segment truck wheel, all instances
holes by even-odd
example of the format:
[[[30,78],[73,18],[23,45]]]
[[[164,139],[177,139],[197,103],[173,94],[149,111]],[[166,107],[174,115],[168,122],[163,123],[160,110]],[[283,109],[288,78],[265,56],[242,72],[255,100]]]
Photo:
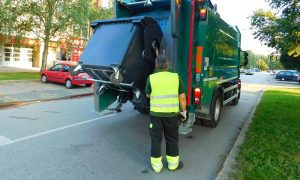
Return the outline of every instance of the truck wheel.
[[[214,96],[212,100],[212,103],[210,109],[210,120],[204,120],[203,118],[201,124],[205,126],[212,127],[210,128],[215,128],[218,124],[220,119],[221,109],[222,111],[222,106],[221,93],[218,91],[217,91]]]
[[[136,106],[137,111],[138,111],[142,114],[150,114],[150,109],[149,108],[137,107]]]

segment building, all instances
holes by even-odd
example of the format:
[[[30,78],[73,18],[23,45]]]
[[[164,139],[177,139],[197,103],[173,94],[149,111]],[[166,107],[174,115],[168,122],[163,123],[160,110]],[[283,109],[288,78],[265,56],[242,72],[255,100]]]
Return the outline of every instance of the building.
[[[110,0],[92,0],[92,1],[95,5],[97,7],[105,7],[105,8],[109,7],[109,6],[112,1]]]
[[[42,55],[43,51],[44,43],[40,40],[33,38],[34,36],[23,37],[22,39],[18,39],[13,36],[8,37],[0,34],[0,66],[4,66],[21,67],[26,68],[35,67],[40,68],[42,64]],[[86,37],[79,38],[65,37],[59,37],[52,40],[49,44],[48,50],[47,67],[52,66],[55,62],[60,61],[78,61],[81,54],[86,43]],[[110,0],[92,0],[96,7],[109,7]]]

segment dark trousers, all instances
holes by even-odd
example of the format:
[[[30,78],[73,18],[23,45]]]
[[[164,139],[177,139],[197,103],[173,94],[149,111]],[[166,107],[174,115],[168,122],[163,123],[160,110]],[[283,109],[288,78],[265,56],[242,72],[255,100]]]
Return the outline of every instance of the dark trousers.
[[[152,157],[156,158],[161,157],[161,146],[163,132],[166,142],[166,155],[171,156],[179,156],[178,140],[179,116],[173,117],[161,117],[151,116],[150,114],[150,120],[152,124],[152,129],[150,126],[151,146],[151,157]]]

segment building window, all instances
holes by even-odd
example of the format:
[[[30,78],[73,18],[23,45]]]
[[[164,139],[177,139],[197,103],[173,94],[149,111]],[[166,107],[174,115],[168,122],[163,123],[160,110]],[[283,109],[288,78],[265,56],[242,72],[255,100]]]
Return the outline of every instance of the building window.
[[[26,48],[21,48],[21,53],[23,60],[29,62],[33,62],[33,48],[29,47],[24,47]]]
[[[24,47],[18,48],[20,47],[14,47],[10,45],[5,45],[4,50],[4,60],[7,61],[15,61],[20,62],[18,61],[27,62],[33,62],[33,48],[29,47]]]
[[[12,48],[11,47],[7,47],[7,45],[4,49],[4,60],[6,61],[10,61],[11,56],[12,52]]]
[[[12,55],[13,54],[14,61],[20,61],[20,49],[18,48],[14,48],[13,51]]]

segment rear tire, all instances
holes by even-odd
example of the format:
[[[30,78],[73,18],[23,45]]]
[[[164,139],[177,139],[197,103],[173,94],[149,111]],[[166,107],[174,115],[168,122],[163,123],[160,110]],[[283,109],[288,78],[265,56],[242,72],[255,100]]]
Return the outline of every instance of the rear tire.
[[[74,87],[73,86],[72,83],[70,79],[67,79],[65,83],[66,88],[70,89]]]
[[[214,128],[218,125],[220,118],[222,107],[221,91],[217,91],[214,96],[212,102],[210,109],[210,120],[208,120],[202,119],[201,123],[203,126],[207,126],[213,128]]]

